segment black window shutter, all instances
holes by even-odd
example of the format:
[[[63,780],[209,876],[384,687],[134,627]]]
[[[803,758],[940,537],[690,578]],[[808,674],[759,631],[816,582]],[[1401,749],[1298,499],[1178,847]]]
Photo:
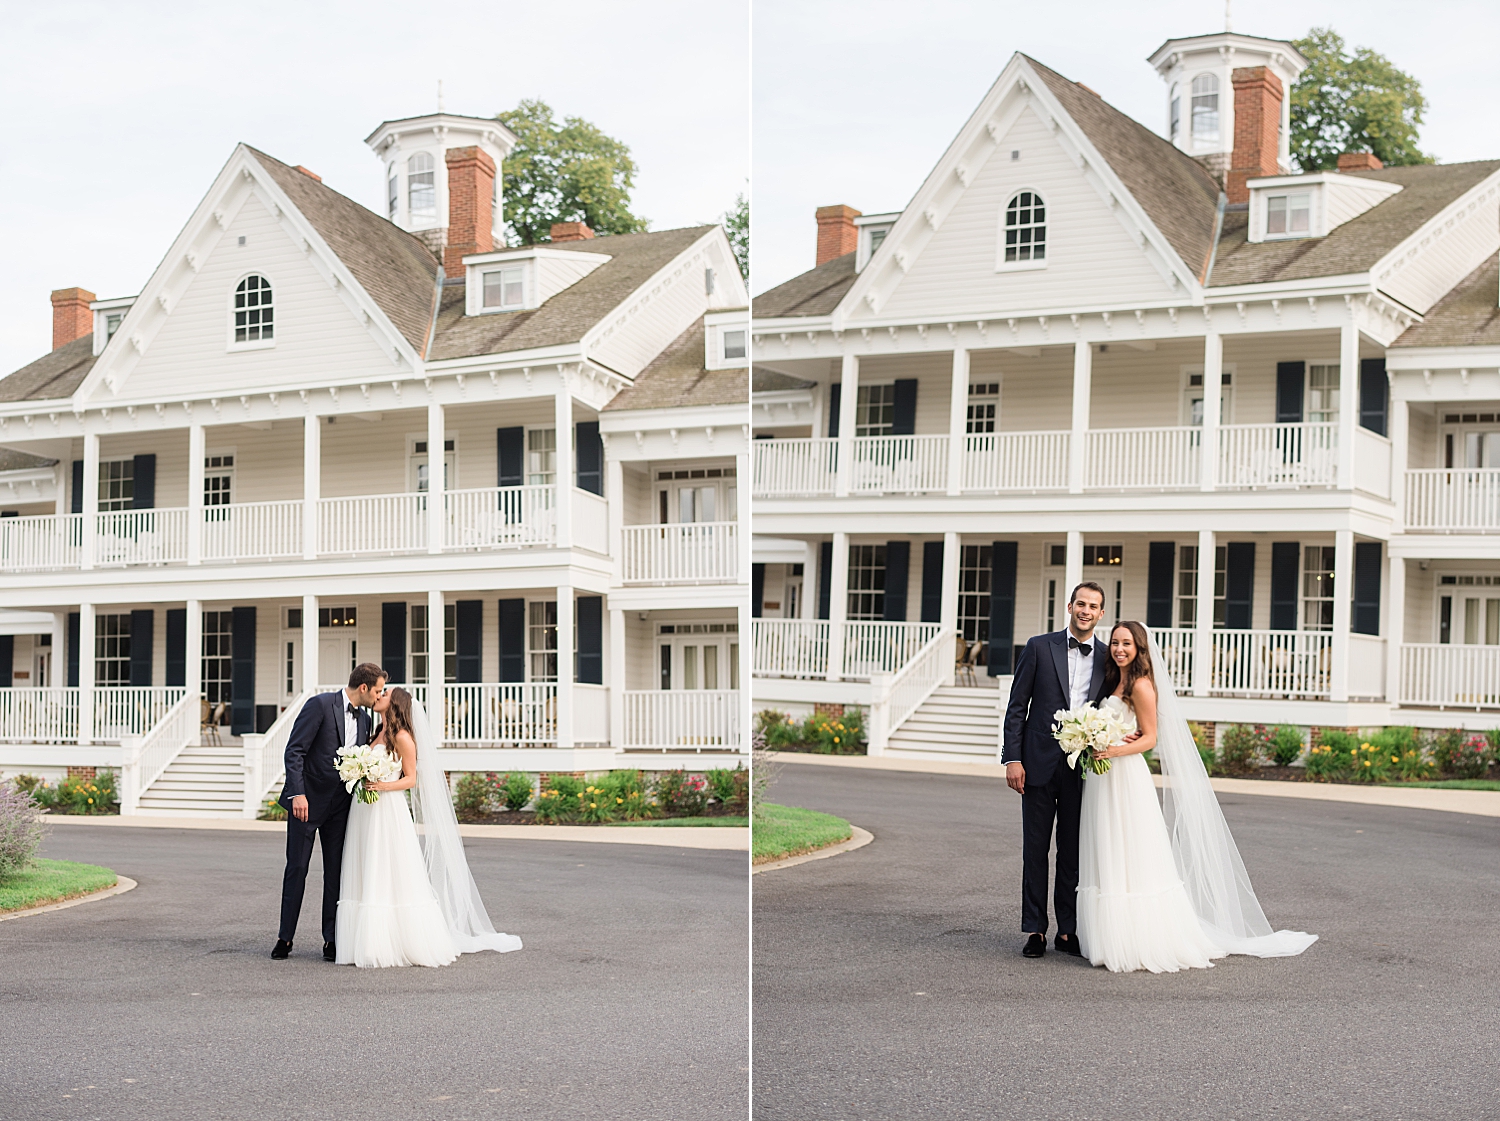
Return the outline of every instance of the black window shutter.
[[[1013,670],[1013,651],[1018,541],[996,541],[992,545],[988,671],[991,676],[1009,675]]]
[[[231,698],[230,702],[231,734],[238,736],[256,733],[255,694],[256,606],[237,606],[232,609],[231,626]]]
[[[1176,544],[1170,541],[1155,541],[1149,543],[1148,587],[1147,592],[1147,626],[1154,628],[1168,628],[1172,626],[1173,591]]]
[[[820,542],[819,553],[818,592],[818,618],[825,620],[830,619],[831,579],[833,556],[833,546],[831,541]]]
[[[944,550],[944,541],[925,541],[923,548],[921,598],[921,622],[940,622],[942,607],[942,573]]]
[[[839,436],[839,422],[841,403],[841,383],[836,382],[831,384],[829,399],[828,434],[831,439]]]
[[[1270,629],[1289,631],[1298,629],[1298,596],[1300,553],[1300,545],[1296,542],[1283,541],[1271,543]]]
[[[915,416],[918,384],[917,379],[897,379],[894,383],[894,410],[892,435],[913,435],[915,430]]]
[[[579,596],[576,601],[578,643],[577,656],[577,681],[581,683],[603,684],[602,620],[602,596]]]
[[[156,469],[156,454],[142,454],[134,456],[133,467],[133,486],[132,509],[154,509]]]
[[[503,487],[523,485],[524,457],[524,427],[517,426],[497,429],[497,448],[498,486]]]
[[[71,512],[80,515],[83,511],[83,471],[84,465],[82,460],[73,460],[72,465]]]
[[[8,688],[13,685],[14,663],[14,635],[0,635],[0,688]]]
[[[765,579],[765,563],[752,563],[751,594],[751,613],[754,618],[762,617]]]
[[[456,681],[463,683],[476,683],[482,681],[482,636],[483,602],[479,600],[465,600],[455,603],[455,625]]]
[[[381,606],[382,635],[381,652],[381,665],[388,675],[388,682],[392,684],[406,684],[407,614],[407,605],[404,601],[394,602],[383,602]]]
[[[580,422],[575,425],[577,476],[577,487],[597,495],[603,495],[603,447],[599,432],[599,423],[595,422]]]
[[[1362,427],[1383,436],[1387,434],[1387,422],[1389,390],[1384,357],[1360,360],[1360,423]]]
[[[131,611],[130,652],[130,685],[135,686],[152,686],[154,638],[154,611],[149,609]]]
[[[1277,424],[1301,423],[1303,419],[1303,404],[1305,373],[1305,362],[1282,362],[1277,364],[1276,418]]]
[[[1370,635],[1379,635],[1380,626],[1382,543],[1375,541],[1355,543],[1353,583],[1353,605],[1351,621],[1351,632]]]
[[[523,682],[525,678],[525,600],[520,598],[499,600],[499,681],[504,682]]]
[[[905,621],[907,617],[907,598],[909,579],[910,541],[888,541],[885,552],[886,566],[885,571],[884,620],[889,621]]]
[[[79,612],[68,613],[67,630],[67,687],[75,688],[79,686],[79,650],[81,625]]]
[[[165,686],[186,686],[186,609],[168,609],[166,613],[165,656]]]
[[[1255,553],[1255,542],[1231,542],[1226,544],[1226,602],[1225,625],[1226,629],[1251,629],[1253,614],[1253,596]]]

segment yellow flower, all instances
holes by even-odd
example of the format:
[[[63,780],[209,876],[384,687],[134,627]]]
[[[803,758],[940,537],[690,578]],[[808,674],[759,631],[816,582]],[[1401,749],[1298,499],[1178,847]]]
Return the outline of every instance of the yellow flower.
[[[93,798],[89,798],[88,801],[89,804],[93,804],[94,800]]]
[[[594,809],[592,808],[597,808],[597,803],[592,802],[589,804],[589,808]]]

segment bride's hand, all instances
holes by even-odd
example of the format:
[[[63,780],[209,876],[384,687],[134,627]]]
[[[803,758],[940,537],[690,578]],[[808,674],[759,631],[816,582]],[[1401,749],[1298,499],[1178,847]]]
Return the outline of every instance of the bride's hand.
[[[376,792],[382,792],[390,785],[382,781],[366,781],[365,786],[368,790]]]

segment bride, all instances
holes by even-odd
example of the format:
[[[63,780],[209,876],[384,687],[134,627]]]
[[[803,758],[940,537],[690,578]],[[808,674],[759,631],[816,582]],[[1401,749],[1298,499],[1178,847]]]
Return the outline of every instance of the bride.
[[[521,939],[494,930],[467,865],[446,780],[435,753],[436,743],[422,706],[403,688],[387,689],[372,706],[383,722],[373,742],[401,761],[401,778],[368,784],[381,795],[373,804],[354,799],[349,813],[336,922],[336,963],[367,967],[447,965],[461,954],[489,949],[504,953],[522,948]],[[410,809],[404,791],[411,791]]]
[[[1184,968],[1205,968],[1230,953],[1267,957],[1300,955],[1318,936],[1286,930],[1273,932],[1257,900],[1186,723],[1178,711],[1175,693],[1167,673],[1158,681],[1153,667],[1165,663],[1141,623],[1123,620],[1113,627],[1101,707],[1115,707],[1136,723],[1139,735],[1122,745],[1096,753],[1114,761],[1105,775],[1086,774],[1081,814],[1079,848],[1078,925],[1081,952],[1093,963],[1115,971],[1175,972]],[[1144,753],[1154,748],[1163,770],[1164,808],[1159,805]]]

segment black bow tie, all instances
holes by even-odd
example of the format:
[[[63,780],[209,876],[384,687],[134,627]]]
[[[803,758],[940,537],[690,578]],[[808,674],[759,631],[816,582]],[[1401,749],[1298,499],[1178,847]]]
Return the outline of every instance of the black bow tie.
[[[356,707],[349,703],[346,707],[346,714],[352,716],[357,716]]]
[[[1071,636],[1070,635],[1068,641],[1070,650],[1076,650],[1083,656],[1090,656],[1093,649],[1093,645],[1092,641],[1086,642],[1082,642]]]

